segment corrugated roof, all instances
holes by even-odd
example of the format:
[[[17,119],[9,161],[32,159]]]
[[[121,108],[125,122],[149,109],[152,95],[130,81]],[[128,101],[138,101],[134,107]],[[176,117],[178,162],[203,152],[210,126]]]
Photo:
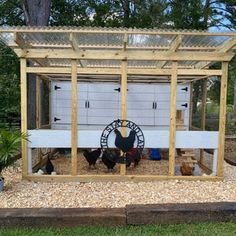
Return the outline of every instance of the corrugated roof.
[[[191,30],[193,31],[185,30],[155,29],[105,28],[81,27],[22,27],[4,27],[0,28],[0,40],[2,41],[14,50],[19,49],[26,49],[24,50],[36,49],[40,50],[47,49],[89,50],[99,52],[102,54],[111,50],[124,51],[128,54],[137,50],[143,50],[143,53],[148,52],[207,52],[218,52],[222,46],[233,40],[236,42],[236,32],[214,32]],[[147,60],[142,60],[142,57],[135,60],[128,60],[128,68],[169,68],[171,62],[167,61]],[[78,65],[82,67],[105,67],[109,68],[116,67],[120,67],[122,61],[115,59],[102,59],[82,59]],[[34,59],[36,63],[46,65],[50,67],[69,67],[71,64],[69,59],[47,58]],[[180,67],[204,68],[209,62],[200,65],[198,61],[188,60],[179,62]],[[230,49],[234,50],[234,46]]]

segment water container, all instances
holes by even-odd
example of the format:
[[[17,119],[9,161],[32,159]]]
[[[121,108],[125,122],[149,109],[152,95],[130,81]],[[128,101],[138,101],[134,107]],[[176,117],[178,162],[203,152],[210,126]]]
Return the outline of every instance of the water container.
[[[152,148],[154,149],[151,149],[150,159],[153,160],[161,160],[161,156],[158,149],[156,148]]]

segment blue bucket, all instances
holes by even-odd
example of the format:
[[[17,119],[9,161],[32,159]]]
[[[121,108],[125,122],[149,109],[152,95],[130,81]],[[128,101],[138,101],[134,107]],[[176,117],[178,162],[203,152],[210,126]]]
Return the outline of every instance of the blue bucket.
[[[154,149],[151,149],[150,159],[153,160],[161,160],[161,156],[159,150],[156,148],[152,148]]]

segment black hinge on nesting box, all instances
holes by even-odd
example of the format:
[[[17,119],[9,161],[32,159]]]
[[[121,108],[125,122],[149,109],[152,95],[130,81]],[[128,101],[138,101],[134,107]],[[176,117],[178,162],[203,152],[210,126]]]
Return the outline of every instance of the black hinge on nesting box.
[[[62,88],[56,85],[54,86],[54,90],[56,90],[60,89]]]
[[[57,120],[62,120],[56,117],[54,117],[54,122],[59,121]]]
[[[185,104],[181,104],[181,106],[186,107],[187,109],[188,105],[187,103],[183,103]]]
[[[188,87],[183,88],[180,90],[183,90],[187,92],[188,91]]]
[[[119,88],[113,90],[116,91],[120,92],[122,90]],[[128,92],[128,89],[127,90]]]

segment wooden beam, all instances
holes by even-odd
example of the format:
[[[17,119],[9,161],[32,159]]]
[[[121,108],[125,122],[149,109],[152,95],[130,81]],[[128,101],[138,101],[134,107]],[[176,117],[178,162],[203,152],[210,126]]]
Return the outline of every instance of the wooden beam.
[[[122,175],[124,176],[116,175],[79,175],[75,176],[65,175],[43,175],[39,176],[35,175],[28,175],[26,178],[27,180],[43,182],[69,182],[73,181],[86,182],[95,182],[108,181],[117,182],[130,181],[134,182],[147,181],[153,181],[174,180],[178,180],[197,181],[195,180],[204,181],[222,181],[223,179],[222,177],[212,176],[167,176],[161,175],[157,176],[153,175]]]
[[[80,50],[79,46],[78,48],[78,43],[76,39],[75,33],[70,33],[69,40],[70,43],[74,51],[76,51],[78,53]],[[81,66],[81,67],[85,67],[84,63],[80,60],[79,61],[79,62]]]
[[[40,129],[41,127],[42,122],[41,113],[42,113],[41,108],[41,87],[42,81],[39,75],[38,77],[37,75],[36,80],[36,125],[37,129]]]
[[[126,120],[127,118],[127,61],[122,61],[121,64],[121,99],[121,118],[122,120]],[[126,171],[126,166],[125,164],[121,164],[120,167],[120,173],[121,175],[125,175]],[[127,133],[126,131],[126,127],[122,127],[121,129],[121,133],[123,137],[126,137]]]
[[[81,50],[80,52],[76,52],[72,49],[27,49],[25,52],[20,49],[14,49],[15,53],[20,57],[31,58],[50,58],[67,59],[98,60],[136,60],[173,61],[229,61],[234,57],[234,53],[230,52],[226,53],[218,52],[184,52],[180,51],[174,52],[169,52],[167,51],[161,52],[153,50],[154,51],[146,51],[145,53],[141,50],[135,50],[126,52],[117,50],[109,50],[105,51],[97,50]]]
[[[174,176],[175,174],[175,149],[176,129],[176,108],[177,82],[177,68],[178,64],[175,60],[173,63],[172,61],[172,68],[171,83],[170,87],[171,91],[170,98],[170,115],[169,142],[169,176]]]
[[[77,62],[76,60],[72,60],[71,63],[72,64],[71,71],[71,166],[72,164],[71,175],[73,176],[77,175],[77,141],[78,137],[77,130],[77,88]]]
[[[201,130],[205,130],[206,122],[206,117],[207,101],[207,84],[208,80],[207,78],[203,80],[202,89],[203,92],[202,97],[202,101],[201,105],[202,103],[201,110]],[[199,160],[201,164],[203,162],[204,154],[204,149],[200,149],[200,160]]]
[[[30,44],[24,40],[21,34],[17,32],[14,32],[14,41],[21,49],[25,50],[25,49],[30,47]]]
[[[189,105],[190,103],[189,110],[189,128],[188,126],[189,130],[192,126],[192,117],[193,113],[192,115],[193,111],[193,82],[190,82],[190,98]]]
[[[26,68],[27,62],[25,58],[21,58],[20,61],[21,82],[21,132],[25,134],[27,134],[27,77]],[[22,154],[22,178],[24,178],[27,176],[28,172],[28,145],[26,140],[22,140],[22,144],[21,148]]]
[[[177,35],[176,37],[172,42],[168,50],[170,52],[176,52],[179,47],[180,47],[182,40],[182,35]],[[168,61],[161,61],[163,62],[158,62],[157,66],[158,68],[162,68],[166,65]]]
[[[222,62],[222,72],[221,83],[220,98],[220,102],[219,121],[219,134],[218,151],[217,170],[217,176],[219,177],[223,177],[223,173],[224,171],[223,166],[224,160],[224,156],[225,136],[225,131],[226,115],[226,111],[227,93],[227,89],[228,69],[228,62]]]
[[[163,69],[141,68],[127,68],[127,73],[130,75],[171,75],[171,70],[169,69]],[[49,74],[53,73],[58,74],[70,74],[72,68],[68,67],[27,67],[27,73],[47,73]],[[89,68],[80,68],[79,74],[99,74],[103,75],[107,74],[112,75],[120,75],[120,69],[118,68],[93,68],[87,67]],[[191,69],[178,69],[178,75],[222,75],[222,71],[220,70],[213,70],[207,69],[209,70]]]
[[[232,37],[231,39],[227,41],[222,45],[217,48],[216,51],[220,52],[224,52],[225,53],[230,51],[236,44],[236,36]]]
[[[224,44],[217,47],[216,47],[215,51],[218,52],[222,52],[226,53],[230,51],[232,49],[233,49],[236,44],[236,36],[233,37],[229,40],[224,43]],[[200,62],[195,65],[195,68],[202,68],[200,69],[207,67],[208,67],[213,63],[210,61],[206,62]]]

